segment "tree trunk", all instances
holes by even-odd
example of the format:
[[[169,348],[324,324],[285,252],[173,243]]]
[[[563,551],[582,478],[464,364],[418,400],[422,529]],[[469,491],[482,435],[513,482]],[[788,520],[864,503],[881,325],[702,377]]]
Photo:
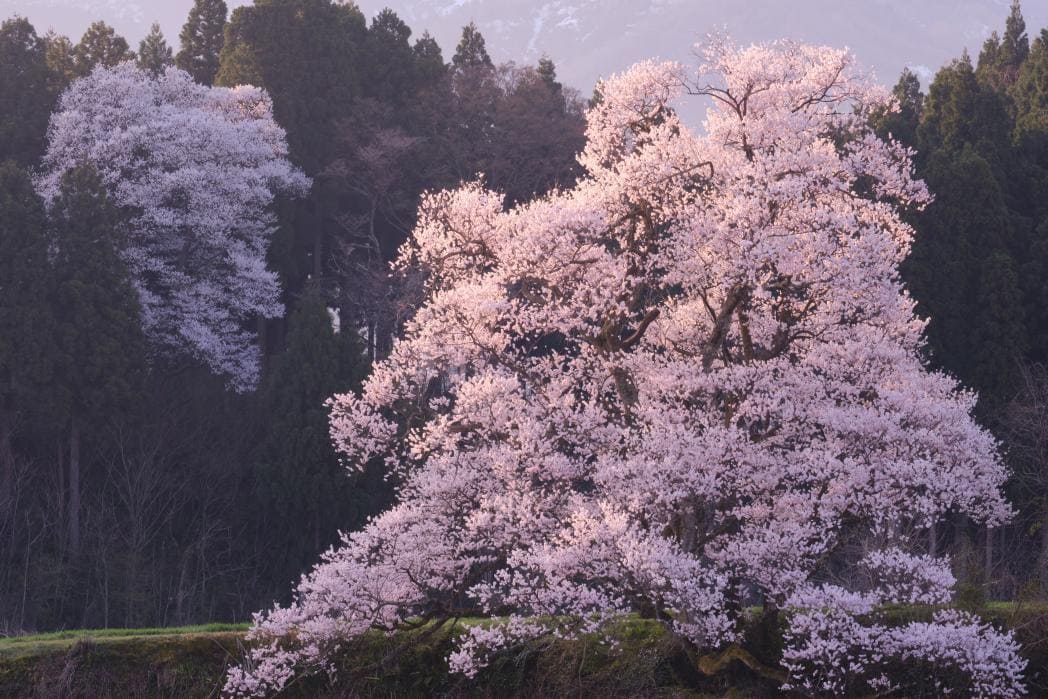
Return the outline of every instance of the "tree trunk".
[[[324,266],[323,262],[324,248],[324,232],[322,224],[323,219],[319,202],[315,201],[313,210],[314,218],[313,222],[316,227],[315,234],[313,256],[313,278],[318,284],[323,276]]]
[[[1042,512],[1042,521],[1040,529],[1041,537],[1041,548],[1037,563],[1038,573],[1043,590],[1048,591],[1048,505],[1046,505]]]
[[[16,466],[12,443],[14,427],[14,414],[7,407],[4,401],[0,397],[0,513],[5,513],[13,508],[14,480]]]
[[[987,586],[987,594],[992,600],[994,579],[993,576],[994,554],[994,543],[995,529],[991,527],[986,527],[985,555],[985,579]]]
[[[257,317],[257,332],[259,349],[260,353],[259,360],[260,378],[266,375],[268,368],[268,346],[267,319],[261,316]]]
[[[67,499],[66,488],[66,483],[65,446],[61,440],[56,440],[56,456],[58,487],[58,492],[55,500],[58,508],[58,516],[57,521],[61,522],[65,520],[65,512]]]
[[[80,480],[80,427],[77,417],[74,412],[70,420],[69,488],[69,504],[68,511],[69,541],[70,551],[75,555],[79,555],[81,542],[80,537],[80,515],[81,503]]]
[[[977,543],[973,538],[971,530],[971,521],[964,515],[956,517],[953,523],[953,543],[952,550],[953,568],[955,577],[960,585],[977,585],[980,571],[979,554]]]

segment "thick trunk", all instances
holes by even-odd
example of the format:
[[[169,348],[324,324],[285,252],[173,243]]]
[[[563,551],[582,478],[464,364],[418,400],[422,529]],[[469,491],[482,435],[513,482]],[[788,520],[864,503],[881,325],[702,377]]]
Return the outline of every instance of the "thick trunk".
[[[973,585],[978,583],[981,568],[977,543],[973,538],[971,530],[971,521],[965,516],[958,516],[953,524],[953,536],[952,557],[955,577],[960,585]]]
[[[81,503],[80,480],[80,427],[75,413],[70,419],[69,472],[69,484],[68,530],[70,551],[75,555],[80,554],[80,515]]]

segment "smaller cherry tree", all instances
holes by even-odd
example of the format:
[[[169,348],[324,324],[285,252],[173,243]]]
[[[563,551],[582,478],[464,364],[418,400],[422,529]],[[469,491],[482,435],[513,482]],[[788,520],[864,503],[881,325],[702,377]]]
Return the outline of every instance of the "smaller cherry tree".
[[[277,275],[266,267],[266,254],[276,220],[271,208],[276,194],[299,195],[307,192],[309,180],[289,163],[284,131],[273,120],[271,101],[264,91],[256,87],[210,88],[195,84],[189,74],[171,67],[155,78],[128,62],[112,68],[99,68],[76,82],[63,94],[49,129],[49,146],[36,187],[46,200],[53,200],[64,172],[85,162],[95,166],[112,200],[125,213],[127,237],[122,250],[142,303],[144,329],[161,351],[190,353],[242,390],[256,384],[260,353],[249,325],[256,317],[277,317],[283,312]]]
[[[588,113],[588,144],[579,159],[588,174],[574,187],[504,211],[500,197],[477,184],[425,197],[414,234],[397,262],[427,273],[425,301],[388,358],[376,366],[361,395],[336,396],[330,425],[335,443],[355,466],[380,457],[401,481],[398,504],[332,550],[299,585],[294,604],[256,616],[248,665],[231,669],[225,691],[234,696],[279,691],[297,673],[328,669],[332,655],[366,630],[441,623],[481,610],[496,618],[465,633],[449,660],[453,670],[473,676],[494,653],[537,637],[600,633],[621,616],[643,610],[702,651],[729,647],[743,657],[744,608],[757,603],[788,626],[780,676],[785,688],[813,695],[906,691],[898,665],[928,665],[940,689],[984,696],[1021,696],[1023,663],[1013,638],[959,612],[941,611],[930,621],[891,626],[879,611],[889,604],[946,605],[954,582],[947,560],[916,552],[904,531],[931,526],[952,512],[995,524],[1011,515],[1000,491],[1006,476],[993,439],[970,418],[975,398],[920,361],[923,327],[897,275],[913,234],[899,213],[930,201],[924,185],[912,178],[909,151],[875,137],[868,125],[870,111],[890,106],[889,96],[858,73],[848,52],[787,42],[742,48],[713,39],[697,82],[675,64],[645,62],[601,85],[602,101]],[[670,105],[684,91],[706,97],[711,103],[702,135],[689,132]]]

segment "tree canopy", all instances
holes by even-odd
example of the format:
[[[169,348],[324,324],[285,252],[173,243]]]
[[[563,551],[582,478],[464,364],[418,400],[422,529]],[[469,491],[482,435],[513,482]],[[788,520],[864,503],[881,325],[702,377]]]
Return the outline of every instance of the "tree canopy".
[[[687,80],[682,66],[647,61],[601,84],[602,102],[589,112],[583,175],[575,185],[504,210],[500,196],[475,183],[424,197],[414,232],[395,264],[424,273],[422,304],[387,358],[377,363],[362,391],[335,398],[330,431],[340,451],[359,467],[378,457],[401,482],[396,505],[344,540],[299,584],[293,604],[260,615],[249,637],[257,643],[243,667],[231,670],[225,690],[234,696],[278,693],[295,674],[329,666],[327,651],[363,633],[481,613],[501,615],[463,635],[449,660],[452,670],[473,676],[495,652],[536,637],[569,638],[602,631],[624,615],[645,610],[700,650],[736,643],[746,604],[786,610],[785,688],[847,695],[876,691],[890,662],[926,661],[938,680],[999,697],[1023,695],[1022,666],[1014,639],[958,612],[940,612],[933,621],[889,628],[879,620],[884,604],[945,604],[955,580],[946,561],[910,551],[902,524],[926,529],[955,511],[994,525],[1011,515],[1001,491],[1006,475],[993,438],[971,418],[975,399],[921,363],[922,329],[897,273],[914,232],[900,214],[930,201],[924,184],[913,178],[907,150],[875,137],[868,120],[889,95],[862,78],[848,52],[787,42],[741,49],[721,39],[710,44],[694,92],[712,99],[703,136],[690,132],[671,107]]]
[[[273,121],[269,97],[260,88],[211,88],[195,84],[187,73],[173,69],[155,79],[129,63],[107,70],[97,70],[64,93],[52,122],[50,141],[38,187],[48,201],[56,196],[65,173],[86,158],[95,166],[114,203],[127,217],[129,234],[120,251],[130,269],[141,300],[143,326],[160,353],[184,353],[202,361],[242,391],[254,385],[259,377],[259,348],[248,322],[282,314],[278,278],[266,266],[266,255],[275,218],[271,207],[276,194],[303,195],[310,182],[288,162],[284,133]]]

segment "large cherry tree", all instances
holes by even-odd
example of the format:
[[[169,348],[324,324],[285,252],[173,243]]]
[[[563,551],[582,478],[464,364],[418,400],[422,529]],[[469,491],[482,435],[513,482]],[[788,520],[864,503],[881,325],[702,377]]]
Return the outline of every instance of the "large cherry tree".
[[[332,550],[300,584],[293,604],[257,616],[249,665],[232,670],[225,690],[234,696],[273,693],[297,673],[323,670],[334,652],[367,629],[395,630],[409,621],[438,623],[483,609],[496,619],[465,634],[450,659],[451,669],[473,675],[495,651],[539,636],[599,633],[621,616],[644,610],[701,650],[739,644],[747,605],[785,618],[787,643],[781,661],[785,687],[812,694],[901,690],[897,663],[923,664],[976,696],[1019,696],[1024,665],[1013,639],[961,612],[940,611],[933,620],[892,627],[878,613],[888,603],[946,605],[954,582],[948,560],[922,554],[912,535],[955,512],[994,525],[1011,514],[1000,492],[1006,476],[991,436],[971,420],[974,397],[920,361],[923,327],[896,271],[913,237],[899,213],[930,200],[903,146],[877,139],[868,126],[870,110],[884,108],[890,97],[860,73],[847,52],[786,42],[742,48],[713,38],[697,78],[675,64],[646,62],[604,83],[588,119],[588,144],[579,158],[587,173],[575,187],[504,211],[500,196],[477,183],[424,198],[416,231],[397,262],[426,271],[425,301],[388,358],[376,366],[362,393],[332,400],[332,436],[352,465],[380,457],[401,481],[398,504]],[[710,103],[702,134],[687,129],[671,106],[685,92]]]
[[[259,369],[259,352],[251,323],[258,317],[277,317],[283,312],[277,275],[266,267],[266,254],[276,220],[271,205],[278,194],[298,195],[308,190],[308,180],[288,162],[285,133],[273,120],[271,99],[256,87],[210,88],[195,84],[190,74],[172,68],[155,78],[128,62],[112,68],[99,68],[76,82],[63,94],[49,129],[49,145],[36,186],[48,202],[56,196],[63,173],[83,163],[93,165],[125,219],[126,240],[121,248],[140,296],[145,330],[162,352],[188,353],[229,378],[231,385],[243,389],[255,384]]]

